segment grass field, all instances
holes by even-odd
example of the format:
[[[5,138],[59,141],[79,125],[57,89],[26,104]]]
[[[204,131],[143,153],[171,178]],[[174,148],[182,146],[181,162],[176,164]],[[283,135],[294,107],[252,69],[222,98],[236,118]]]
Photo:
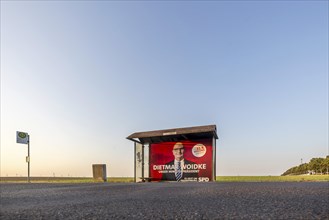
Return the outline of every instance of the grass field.
[[[307,175],[303,176],[217,176],[216,179],[217,182],[308,182],[329,181],[329,175],[312,175],[306,176]],[[76,177],[31,177],[31,182],[34,183],[92,183],[103,182],[101,181],[96,181],[92,178]],[[0,177],[0,183],[11,183],[16,182],[27,183],[27,178],[25,177]],[[106,182],[133,182],[135,178],[131,177],[109,177]]]
[[[97,183],[97,182],[101,183],[103,181],[94,180],[93,178],[89,177],[31,177],[30,180],[33,183]],[[23,183],[27,182],[27,177],[0,177],[0,182],[3,183],[21,182]],[[107,182],[133,182],[135,178],[129,177],[109,177],[108,179],[107,177]]]

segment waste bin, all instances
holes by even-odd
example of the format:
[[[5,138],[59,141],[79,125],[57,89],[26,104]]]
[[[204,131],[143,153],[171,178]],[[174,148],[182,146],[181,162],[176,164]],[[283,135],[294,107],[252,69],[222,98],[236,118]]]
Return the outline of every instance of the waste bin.
[[[92,165],[93,169],[93,176],[94,180],[102,181],[106,182],[107,180],[106,164],[94,164]]]

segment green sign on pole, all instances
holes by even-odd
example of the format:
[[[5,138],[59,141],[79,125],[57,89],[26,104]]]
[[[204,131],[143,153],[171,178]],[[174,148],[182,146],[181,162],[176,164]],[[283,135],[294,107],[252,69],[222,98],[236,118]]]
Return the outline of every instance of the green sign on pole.
[[[28,144],[29,140],[29,137],[28,133],[17,131],[16,134],[16,139],[17,143],[26,144]]]

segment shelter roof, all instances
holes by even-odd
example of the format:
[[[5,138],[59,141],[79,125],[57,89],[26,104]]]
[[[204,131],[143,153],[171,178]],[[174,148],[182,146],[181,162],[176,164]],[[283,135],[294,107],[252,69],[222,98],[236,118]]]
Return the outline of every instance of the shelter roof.
[[[159,130],[152,131],[138,132],[134,133],[127,137],[127,139],[137,142],[142,143],[155,143],[173,141],[189,140],[205,138],[214,138],[218,139],[216,127],[216,125],[208,125],[204,126],[200,126],[190,127],[178,128]]]

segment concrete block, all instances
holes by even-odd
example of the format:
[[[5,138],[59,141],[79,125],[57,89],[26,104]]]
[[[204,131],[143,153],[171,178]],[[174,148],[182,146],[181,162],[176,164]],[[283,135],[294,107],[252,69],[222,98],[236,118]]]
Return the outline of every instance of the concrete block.
[[[102,181],[106,182],[107,180],[106,164],[94,164],[92,165],[93,169],[93,177],[95,180]]]

